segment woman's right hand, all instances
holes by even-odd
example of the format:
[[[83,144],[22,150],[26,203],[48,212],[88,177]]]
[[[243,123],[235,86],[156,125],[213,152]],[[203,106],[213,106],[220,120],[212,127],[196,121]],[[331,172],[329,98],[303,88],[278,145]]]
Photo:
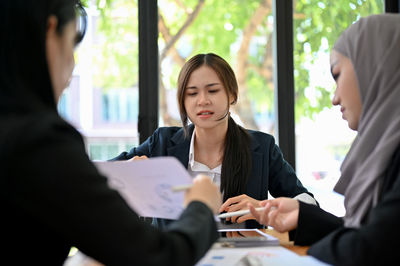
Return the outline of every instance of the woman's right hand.
[[[253,215],[259,223],[264,225],[271,226],[279,232],[286,232],[297,228],[298,221],[299,207],[299,202],[295,199],[282,197],[271,200],[262,201],[259,206],[266,207],[261,211],[256,211],[254,206],[252,204],[248,204],[248,207]]]
[[[198,201],[202,202],[208,206],[212,211],[215,215],[217,213],[222,203],[222,197],[220,192],[218,186],[214,184],[208,176],[203,175],[199,175],[193,180],[193,185],[185,194],[185,198],[184,202],[186,207],[191,201]]]

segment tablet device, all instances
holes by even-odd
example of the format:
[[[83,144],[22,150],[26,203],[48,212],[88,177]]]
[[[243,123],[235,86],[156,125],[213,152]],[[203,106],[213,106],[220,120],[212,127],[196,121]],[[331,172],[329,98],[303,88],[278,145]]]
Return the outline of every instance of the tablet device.
[[[279,240],[272,236],[265,233],[258,229],[218,229],[219,235],[219,239],[217,240],[222,246],[231,247],[241,247],[262,246],[272,246],[279,245]]]

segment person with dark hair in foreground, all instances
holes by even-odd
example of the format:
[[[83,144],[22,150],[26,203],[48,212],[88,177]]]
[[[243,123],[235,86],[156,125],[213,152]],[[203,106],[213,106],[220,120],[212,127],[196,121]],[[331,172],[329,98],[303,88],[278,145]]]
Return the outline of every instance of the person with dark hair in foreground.
[[[63,265],[72,246],[105,265],[193,265],[203,256],[218,236],[214,216],[221,204],[221,194],[207,176],[195,177],[193,187],[185,193],[186,208],[179,219],[168,227],[167,231],[163,232],[142,221],[115,190],[109,188],[106,178],[99,173],[87,156],[81,135],[57,114],[56,104],[71,76],[74,65],[73,49],[83,38],[86,25],[86,13],[78,0],[0,0],[0,33],[2,37],[0,45],[0,140],[1,195],[3,224],[1,261],[8,265]]]

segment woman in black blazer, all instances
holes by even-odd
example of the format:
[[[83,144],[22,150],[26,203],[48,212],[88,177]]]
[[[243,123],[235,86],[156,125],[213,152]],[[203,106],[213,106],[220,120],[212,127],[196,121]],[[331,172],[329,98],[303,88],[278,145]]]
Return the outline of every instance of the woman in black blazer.
[[[260,201],[268,198],[268,191],[274,197],[284,196],[297,198],[308,203],[317,204],[312,194],[308,192],[298,179],[293,169],[284,158],[279,148],[275,143],[273,136],[262,132],[245,129],[235,123],[229,114],[230,106],[236,103],[238,96],[238,85],[234,72],[226,61],[216,54],[210,53],[196,55],[187,61],[181,70],[178,79],[178,101],[183,128],[175,127],[161,127],[141,145],[126,152],[122,153],[112,160],[125,160],[137,157],[175,156],[192,175],[200,173],[206,174],[212,177],[214,182],[218,184],[223,195],[224,202],[219,211],[224,212],[230,212],[247,209],[247,202],[257,207]],[[246,227],[261,227],[255,221],[251,214],[226,219],[234,222],[241,223],[247,220]],[[161,225],[160,220],[156,224]]]
[[[400,46],[400,14],[380,14],[361,19],[346,30],[337,41],[331,54],[331,70],[337,86],[332,102],[335,105],[340,105],[343,116],[348,122],[349,128],[359,131],[341,167],[341,176],[335,187],[336,191],[344,195],[346,214],[342,219],[313,206],[307,205],[292,199],[282,198],[262,203],[266,208],[261,213],[257,213],[252,206],[249,206],[257,220],[261,223],[273,226],[277,231],[290,231],[290,235],[297,245],[311,245],[307,253],[326,262],[336,265],[397,265],[400,260],[400,254],[396,242],[400,237],[399,223],[400,219],[400,54],[398,50]]]
[[[62,265],[72,246],[105,265],[193,265],[202,257],[218,236],[214,216],[221,203],[221,195],[216,186],[206,176],[196,178],[194,185],[186,194],[185,199],[187,207],[179,219],[163,232],[142,221],[115,190],[109,189],[107,179],[98,172],[87,156],[81,135],[57,114],[56,103],[71,75],[74,64],[73,53],[75,45],[83,38],[85,23],[81,24],[83,31],[77,31],[76,14],[81,14],[81,23],[86,21],[85,12],[78,0],[0,0],[0,9],[0,61],[0,180],[2,211],[1,260],[4,265]]]

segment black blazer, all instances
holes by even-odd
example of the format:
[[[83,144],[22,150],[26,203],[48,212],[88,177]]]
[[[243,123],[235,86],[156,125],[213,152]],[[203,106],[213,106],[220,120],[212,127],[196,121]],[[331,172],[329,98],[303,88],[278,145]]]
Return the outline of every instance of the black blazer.
[[[299,194],[303,193],[307,193],[311,195],[298,179],[293,169],[284,159],[282,153],[271,135],[257,131],[248,130],[251,140],[252,168],[246,189],[246,194],[251,197],[258,200],[263,200],[268,198],[268,190],[273,197],[294,197]],[[187,170],[188,166],[189,154],[191,136],[194,129],[194,125],[190,125],[189,130],[189,137],[185,138],[183,128],[179,127],[163,127],[159,128],[143,143],[140,146],[133,148],[128,152],[123,152],[112,160],[127,160],[137,155],[139,156],[146,155],[147,157],[168,156],[176,157]],[[260,227],[260,225],[254,221],[246,221],[246,227]]]
[[[308,245],[312,244],[307,253],[327,263],[338,265],[396,265],[400,260],[400,254],[397,242],[400,236],[400,146],[393,156],[391,162],[386,170],[382,187],[381,197],[377,205],[371,209],[366,218],[364,219],[360,228],[350,228],[344,227],[343,219],[335,216],[315,206],[305,204],[300,202],[298,228],[290,233],[292,239],[297,244]]]
[[[9,114],[0,116],[0,179],[2,228],[1,239],[3,243],[1,250],[3,262],[15,265],[29,265],[36,262],[41,265],[62,265],[71,247],[75,246],[82,252],[107,265],[192,265],[199,260],[218,237],[213,215],[209,208],[199,202],[192,202],[177,222],[171,224],[167,232],[163,232],[142,221],[126,203],[117,192],[108,187],[106,178],[100,175],[87,156],[81,136],[77,131],[55,114],[47,113],[26,115]]]

